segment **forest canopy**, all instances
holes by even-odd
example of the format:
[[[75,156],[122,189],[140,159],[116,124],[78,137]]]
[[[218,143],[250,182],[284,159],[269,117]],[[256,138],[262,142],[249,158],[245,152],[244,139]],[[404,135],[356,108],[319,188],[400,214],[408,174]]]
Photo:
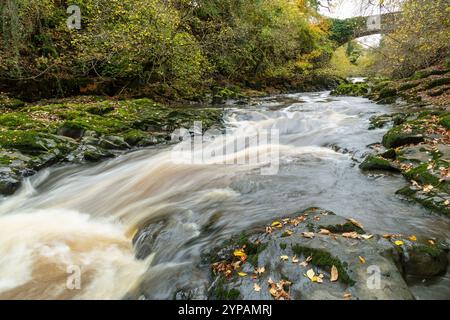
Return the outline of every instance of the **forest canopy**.
[[[145,83],[165,83],[185,94],[195,94],[196,89],[208,84],[212,76],[240,80],[252,77],[289,77],[318,67],[328,60],[333,47],[327,37],[327,23],[317,12],[317,3],[313,1],[261,0],[202,0],[198,1],[176,0],[74,0],[69,3],[80,6],[82,17],[82,30],[69,30],[66,25],[68,2],[59,0],[3,0],[0,6],[1,47],[0,52],[0,77],[15,79],[48,76],[91,76],[105,78],[136,78]]]

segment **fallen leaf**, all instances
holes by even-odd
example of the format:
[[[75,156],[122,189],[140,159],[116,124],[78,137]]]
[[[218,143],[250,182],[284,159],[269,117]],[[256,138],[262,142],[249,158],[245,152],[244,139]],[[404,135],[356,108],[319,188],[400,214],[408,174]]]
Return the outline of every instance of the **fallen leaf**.
[[[449,204],[450,206],[450,200],[446,200],[444,203],[444,205],[448,206]]]
[[[346,232],[348,233],[343,233],[342,236],[346,238],[353,239],[359,239],[360,236],[359,235],[357,232]]]
[[[413,235],[409,237],[409,240],[414,242],[417,241],[417,237]]]
[[[277,221],[273,222],[271,225],[271,227],[276,228],[282,228],[283,226],[283,224],[281,222]]]
[[[232,264],[233,268],[233,269],[237,270],[235,269],[239,269],[242,262],[243,261],[238,261]]]
[[[424,186],[423,191],[426,193],[432,192],[431,191],[435,188],[431,185],[426,185],[428,186]]]
[[[309,278],[312,282],[315,277],[315,271],[313,269],[309,269],[306,274],[308,278]]]
[[[284,234],[286,236],[291,236],[293,233],[294,232],[290,230],[286,230]]]
[[[303,237],[311,239],[315,237],[315,236],[314,232],[303,232],[302,235]]]
[[[351,219],[348,219],[352,224],[362,229],[363,229],[363,225],[361,223],[354,219],[350,218]]]
[[[254,291],[259,292],[261,291],[261,287],[257,284],[255,282],[254,287]]]
[[[258,267],[256,270],[256,274],[259,275],[263,274],[265,271],[265,267]]]
[[[289,259],[290,258],[286,255],[282,255],[281,257],[280,255],[280,259],[284,261],[288,261]]]
[[[362,238],[366,240],[369,240],[373,238],[374,236],[370,234],[364,234],[366,235],[361,235]]]
[[[234,254],[235,257],[239,257],[241,261],[245,261],[247,260],[247,256],[245,252],[241,249],[236,249],[238,250],[235,250],[233,254]]]
[[[366,262],[365,258],[361,256],[359,256],[359,259],[362,264],[365,264]]]
[[[292,259],[293,264],[294,263],[298,263],[299,261],[298,257],[296,256],[295,255]]]
[[[331,269],[331,276],[330,281],[332,282],[336,282],[338,280],[339,274],[337,269],[336,266],[333,265]]]
[[[431,245],[435,245],[435,241],[433,240],[428,240],[428,243]]]
[[[308,262],[304,261],[305,262],[301,262],[299,265],[303,267],[304,267],[308,266]]]
[[[319,234],[324,235],[330,235],[331,233],[329,230],[325,229],[321,229],[319,233]]]
[[[352,298],[352,294],[350,293],[345,293],[344,296],[345,301],[346,300],[350,300]]]
[[[313,257],[312,256],[308,256],[306,260],[307,263],[311,262],[313,259]]]
[[[243,272],[238,272],[238,274],[240,277],[244,277],[247,276],[247,273]]]
[[[396,244],[394,245],[400,246],[404,245],[404,242],[400,240],[398,240],[394,242]]]

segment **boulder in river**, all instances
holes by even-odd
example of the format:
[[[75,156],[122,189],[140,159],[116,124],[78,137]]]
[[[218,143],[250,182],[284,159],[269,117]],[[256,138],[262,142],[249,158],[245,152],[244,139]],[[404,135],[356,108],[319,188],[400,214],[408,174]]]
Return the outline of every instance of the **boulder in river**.
[[[390,240],[378,236],[366,234],[361,224],[355,220],[337,216],[331,212],[316,208],[312,208],[303,212],[297,213],[289,218],[272,222],[265,228],[256,229],[244,235],[234,238],[219,248],[213,249],[207,256],[211,264],[212,272],[211,283],[208,293],[209,299],[249,299],[266,300],[275,299],[279,300],[288,299],[314,300],[329,299],[410,299],[414,298],[402,276],[402,272],[398,268],[401,258],[401,254]]]

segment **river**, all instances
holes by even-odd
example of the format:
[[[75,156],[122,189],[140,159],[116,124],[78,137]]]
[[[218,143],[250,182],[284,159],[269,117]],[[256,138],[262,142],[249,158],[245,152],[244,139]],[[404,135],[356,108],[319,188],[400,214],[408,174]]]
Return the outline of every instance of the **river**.
[[[265,176],[261,171],[268,163],[247,165],[181,161],[174,156],[174,145],[134,151],[97,165],[67,165],[50,168],[28,179],[20,191],[13,196],[0,200],[0,298],[39,299],[118,299],[126,297],[154,299],[172,299],[178,289],[206,284],[208,275],[197,270],[201,253],[233,235],[249,228],[312,206],[325,208],[343,216],[357,219],[372,233],[398,233],[450,240],[450,219],[428,212],[420,206],[401,199],[394,193],[407,183],[400,175],[386,173],[366,174],[359,171],[358,164],[370,150],[369,145],[381,140],[386,129],[368,130],[370,116],[393,112],[393,107],[375,104],[365,98],[331,97],[328,92],[278,95],[254,100],[247,106],[227,105],[225,121],[229,136],[236,137],[248,134],[250,130],[279,130],[279,140],[248,150],[249,154],[277,151],[277,172]],[[417,283],[410,286],[417,298],[450,298],[450,278],[448,274],[429,283]],[[150,246],[140,246],[137,253],[131,241],[138,230],[153,230]],[[220,136],[203,143],[207,151],[222,149],[224,141]],[[68,289],[68,276],[81,274],[79,287]],[[236,151],[226,156],[234,160],[245,157],[245,150],[238,147]],[[139,241],[150,233],[143,232]]]

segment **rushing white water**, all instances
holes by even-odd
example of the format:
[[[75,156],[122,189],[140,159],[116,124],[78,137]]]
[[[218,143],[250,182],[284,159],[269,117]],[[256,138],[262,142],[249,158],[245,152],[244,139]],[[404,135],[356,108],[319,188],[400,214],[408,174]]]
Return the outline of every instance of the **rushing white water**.
[[[368,150],[367,145],[381,140],[384,130],[367,131],[369,119],[373,114],[390,112],[389,107],[376,105],[367,100],[358,98],[332,98],[326,93],[286,95],[262,99],[245,108],[228,110],[227,118],[228,136],[209,137],[203,144],[203,155],[215,155],[200,161],[185,161],[199,157],[197,149],[192,156],[186,142],[174,147],[156,148],[137,151],[94,166],[67,166],[46,170],[31,178],[16,195],[0,200],[0,298],[64,299],[68,298],[83,299],[88,298],[113,299],[125,297],[172,298],[177,290],[202,285],[207,277],[196,269],[202,251],[245,229],[311,206],[322,207],[359,220],[372,232],[398,232],[439,237],[448,236],[450,228],[448,219],[427,213],[420,207],[402,200],[393,194],[406,183],[400,176],[390,175],[366,176],[359,171],[356,165]],[[234,138],[251,135],[255,130],[265,132],[278,131],[280,138],[261,143],[250,148],[237,144],[235,152],[222,153],[228,147],[235,146]],[[256,161],[249,165],[247,159],[278,160],[275,175],[263,175],[261,170],[273,164],[266,161]],[[70,283],[78,266],[81,272],[80,289],[72,289]],[[133,248],[132,238],[141,246]],[[135,239],[138,230],[144,231]]]

